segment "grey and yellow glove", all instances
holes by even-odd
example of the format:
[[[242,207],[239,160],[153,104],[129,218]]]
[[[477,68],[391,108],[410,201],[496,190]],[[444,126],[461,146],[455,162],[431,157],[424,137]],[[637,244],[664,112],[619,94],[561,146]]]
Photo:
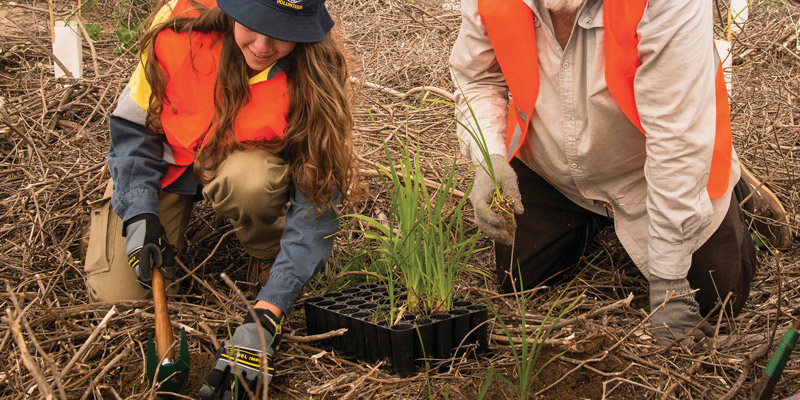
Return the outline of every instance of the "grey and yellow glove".
[[[675,297],[692,291],[687,278],[673,280],[665,279],[652,275],[650,279],[650,306],[652,311],[666,301],[663,308],[654,313],[651,318],[653,332],[656,337],[656,342],[659,346],[666,347],[678,341],[688,345],[690,341],[700,342],[705,337],[713,335],[713,331],[710,325],[704,321],[699,311],[699,306],[695,299],[694,293],[679,297]]]
[[[512,245],[514,232],[509,232],[502,216],[490,209],[495,189],[494,185],[488,173],[482,168],[476,168],[474,183],[470,197],[474,209],[476,224],[486,236],[504,245]],[[490,156],[494,175],[499,179],[498,183],[501,193],[514,199],[514,214],[522,214],[524,210],[518,185],[516,173],[502,155],[494,154]]]
[[[176,248],[168,241],[165,230],[158,217],[153,214],[146,213],[135,216],[127,221],[125,229],[125,250],[128,257],[129,265],[133,268],[138,279],[143,286],[150,287],[152,280],[152,267],[159,268],[165,279],[175,279],[176,267],[174,258],[176,254]]]
[[[199,394],[200,398],[204,400],[217,399],[247,399],[248,393],[258,394],[263,384],[262,378],[267,380],[270,384],[275,374],[273,359],[281,338],[281,325],[282,319],[277,318],[273,313],[265,309],[255,309],[261,327],[258,326],[249,314],[241,325],[234,332],[231,340],[227,340],[219,350]],[[263,333],[266,349],[262,359],[261,342],[259,330]]]

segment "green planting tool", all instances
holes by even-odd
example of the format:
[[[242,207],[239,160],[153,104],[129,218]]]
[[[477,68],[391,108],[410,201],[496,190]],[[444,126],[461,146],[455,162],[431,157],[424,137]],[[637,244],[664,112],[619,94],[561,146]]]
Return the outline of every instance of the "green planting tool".
[[[793,324],[783,336],[765,369],[764,374],[758,384],[752,398],[754,400],[766,400],[771,398],[771,395],[792,352],[798,340],[800,328],[800,320],[796,320]]]
[[[179,394],[183,388],[190,373],[190,360],[185,330],[181,330],[179,357],[175,359],[175,351],[172,347],[173,333],[168,314],[163,276],[158,268],[152,268],[152,283],[155,320],[155,344],[152,335],[148,335],[148,343],[146,361],[146,372],[149,380],[158,382],[157,387],[157,392]],[[168,394],[159,394],[163,398],[173,398]]]

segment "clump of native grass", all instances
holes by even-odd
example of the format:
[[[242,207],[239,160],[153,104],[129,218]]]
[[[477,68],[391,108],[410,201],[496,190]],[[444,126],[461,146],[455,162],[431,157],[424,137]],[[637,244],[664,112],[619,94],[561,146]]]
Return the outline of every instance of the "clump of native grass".
[[[455,157],[445,173],[439,188],[434,191],[426,186],[424,176],[420,168],[419,146],[412,152],[406,142],[397,137],[401,158],[398,163],[392,160],[388,147],[384,147],[388,167],[376,166],[384,188],[390,199],[390,207],[386,221],[381,222],[371,217],[360,214],[349,214],[342,217],[356,218],[367,223],[370,229],[355,231],[364,235],[367,241],[374,244],[374,251],[380,254],[369,258],[375,261],[367,268],[381,276],[388,289],[389,296],[390,321],[394,321],[397,303],[396,297],[398,286],[402,286],[407,296],[405,303],[407,312],[424,315],[451,310],[452,305],[454,281],[463,271],[482,273],[467,266],[471,258],[478,250],[477,243],[481,236],[477,233],[467,234],[464,224],[463,211],[471,185],[467,189],[465,195],[459,198],[452,193],[461,180],[456,175],[456,162]]]

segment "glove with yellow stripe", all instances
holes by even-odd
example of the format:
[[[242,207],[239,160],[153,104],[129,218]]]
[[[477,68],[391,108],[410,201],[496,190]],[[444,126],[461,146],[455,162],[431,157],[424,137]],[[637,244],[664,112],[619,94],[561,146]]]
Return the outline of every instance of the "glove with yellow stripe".
[[[281,324],[282,320],[266,309],[254,309],[261,326],[260,328],[248,313],[242,325],[235,330],[231,340],[227,340],[219,350],[199,394],[200,398],[204,400],[217,399],[246,399],[250,395],[258,395],[263,385],[262,379],[266,377],[268,385],[272,380],[275,374],[273,359],[281,338]],[[263,334],[265,343],[267,347],[264,356],[262,360],[261,343],[259,329]]]
[[[138,279],[143,286],[150,287],[152,279],[152,267],[160,268],[165,279],[174,279],[176,270],[175,263],[176,248],[168,241],[165,230],[157,216],[153,214],[146,213],[135,216],[127,221],[125,229],[125,248],[129,264],[134,270]]]

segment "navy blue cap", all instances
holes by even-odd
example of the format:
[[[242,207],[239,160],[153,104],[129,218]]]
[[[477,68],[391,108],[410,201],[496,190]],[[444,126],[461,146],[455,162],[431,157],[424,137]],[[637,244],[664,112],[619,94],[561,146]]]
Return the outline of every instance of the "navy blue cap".
[[[326,8],[323,0],[217,0],[218,7],[226,14],[237,22],[258,33],[283,41],[303,43],[321,42],[334,24]]]

